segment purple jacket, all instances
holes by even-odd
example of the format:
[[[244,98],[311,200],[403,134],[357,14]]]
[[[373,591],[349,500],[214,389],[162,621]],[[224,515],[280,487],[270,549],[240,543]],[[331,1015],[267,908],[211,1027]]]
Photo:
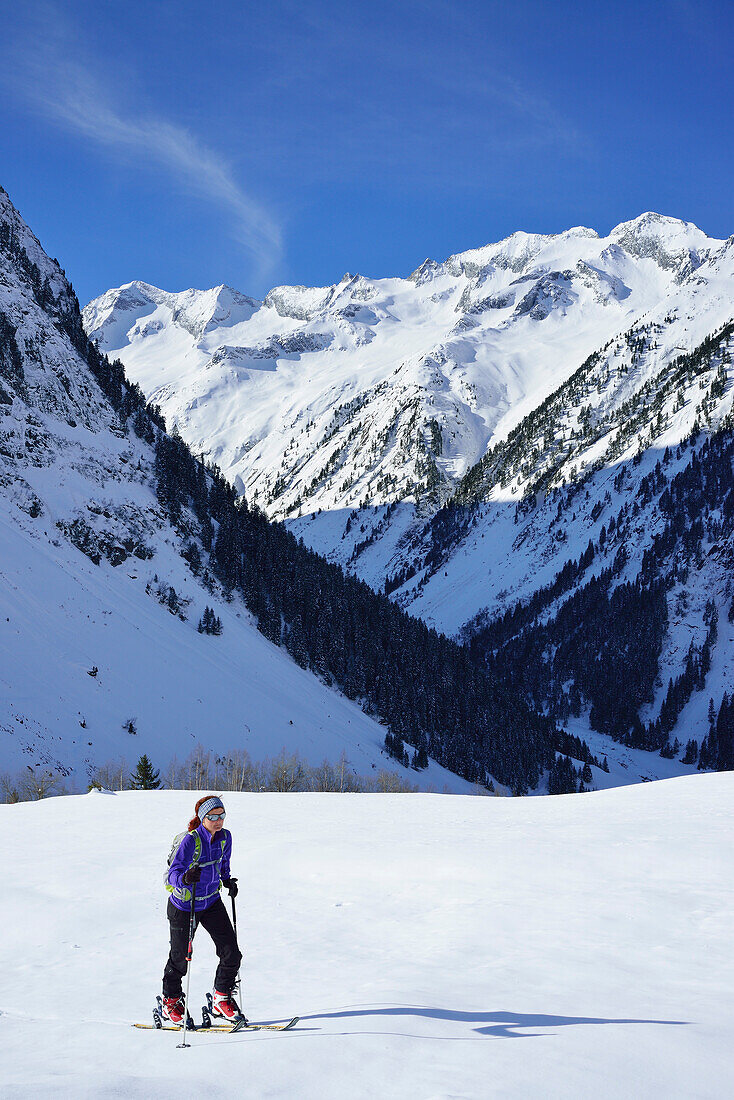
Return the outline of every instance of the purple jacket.
[[[183,882],[183,876],[195,860],[198,836],[201,850],[198,864],[201,869],[201,877],[196,886],[195,911],[199,912],[210,907],[219,898],[220,880],[230,878],[230,862],[232,843],[230,831],[223,829],[213,837],[202,823],[194,832],[187,834],[181,842],[170,866],[167,877],[171,890],[171,902],[180,910],[190,910],[191,887]]]

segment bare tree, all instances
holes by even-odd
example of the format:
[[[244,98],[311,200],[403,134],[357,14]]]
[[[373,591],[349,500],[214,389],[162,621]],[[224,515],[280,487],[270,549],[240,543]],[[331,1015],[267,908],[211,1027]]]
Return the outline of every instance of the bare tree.
[[[107,790],[118,791],[130,789],[129,775],[130,771],[127,761],[122,757],[118,761],[109,761],[96,767],[91,774],[89,786]]]
[[[188,772],[188,788],[194,790],[203,790],[212,786],[211,767],[211,753],[200,745],[197,745],[187,760]]]
[[[340,790],[340,783],[334,768],[328,760],[324,760],[319,766],[310,770],[309,780],[311,790],[319,792],[335,792]]]
[[[253,790],[253,765],[247,752],[242,749],[236,750],[225,757],[216,759],[217,769],[215,786],[218,790],[235,791]]]
[[[418,788],[404,779],[396,773],[381,769],[376,776],[374,789],[380,793],[416,793]]]
[[[16,803],[21,801],[21,795],[19,789],[19,784],[17,778],[12,776],[8,773],[0,773],[0,793],[5,803]]]
[[[271,764],[268,789],[279,792],[286,792],[304,789],[306,777],[306,769],[296,754],[287,755],[284,748],[280,756]]]
[[[356,775],[349,767],[349,760],[343,751],[336,766],[325,760],[316,768],[309,769],[309,785],[312,790],[344,793],[349,792],[359,792],[368,789],[368,783]]]
[[[184,789],[185,786],[183,777],[185,769],[180,765],[176,756],[174,756],[166,769],[163,777],[165,787],[169,789]]]
[[[26,771],[21,773],[19,777],[19,791],[21,800],[40,800],[49,796],[63,794],[65,790],[62,778],[57,774],[47,768],[34,767],[27,765]]]

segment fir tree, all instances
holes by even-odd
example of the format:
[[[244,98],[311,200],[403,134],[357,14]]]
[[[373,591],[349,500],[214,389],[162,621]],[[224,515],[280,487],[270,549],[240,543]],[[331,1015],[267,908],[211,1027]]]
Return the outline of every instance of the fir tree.
[[[222,626],[221,619],[215,615],[214,611],[211,607],[207,606],[198,624],[197,629],[199,633],[204,633],[212,635],[221,635],[222,631]]]
[[[135,772],[131,774],[130,781],[132,789],[143,790],[153,790],[158,789],[162,786],[159,780],[159,771],[154,770],[150,761],[145,753],[139,759]]]
[[[698,742],[694,739],[689,739],[686,745],[685,753],[681,763],[692,765],[696,763],[698,759]]]

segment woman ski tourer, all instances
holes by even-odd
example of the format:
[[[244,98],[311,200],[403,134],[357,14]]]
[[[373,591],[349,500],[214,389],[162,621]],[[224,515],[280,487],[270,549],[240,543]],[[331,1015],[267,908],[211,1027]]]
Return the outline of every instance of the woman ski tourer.
[[[234,1022],[243,1016],[233,995],[242,956],[239,950],[234,930],[220,894],[220,883],[234,899],[238,893],[237,880],[229,874],[232,843],[231,833],[224,828],[225,809],[221,799],[215,795],[207,795],[197,801],[194,816],[189,823],[188,832],[177,837],[172,848],[166,882],[170,895],[167,912],[170,929],[170,952],[163,976],[162,1016],[173,1024],[182,1024],[187,1009],[182,992],[182,980],[186,973],[192,905],[194,909],[194,930],[201,924],[212,937],[219,960],[212,995],[212,1014]]]

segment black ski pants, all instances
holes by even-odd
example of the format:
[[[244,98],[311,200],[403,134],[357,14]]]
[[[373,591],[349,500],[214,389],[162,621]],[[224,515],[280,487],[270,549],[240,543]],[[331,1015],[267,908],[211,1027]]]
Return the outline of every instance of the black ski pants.
[[[242,958],[237,943],[233,927],[221,896],[210,907],[195,914],[195,929],[201,924],[212,937],[219,960],[213,988],[222,993],[229,993],[233,989]],[[169,898],[167,909],[167,914],[170,927],[170,952],[163,976],[163,995],[167,997],[179,997],[182,992],[182,978],[186,975],[190,916],[190,909],[180,911]]]

